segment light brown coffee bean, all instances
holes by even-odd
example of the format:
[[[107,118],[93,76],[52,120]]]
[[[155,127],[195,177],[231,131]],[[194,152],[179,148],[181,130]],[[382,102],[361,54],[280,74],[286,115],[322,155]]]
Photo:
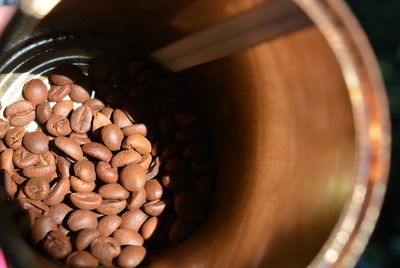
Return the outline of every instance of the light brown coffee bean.
[[[101,112],[109,119],[111,119],[112,115],[114,111],[114,109],[110,107],[105,107]]]
[[[158,218],[156,217],[151,217],[142,225],[141,229],[141,233],[144,239],[146,240],[151,238],[154,234],[158,225]]]
[[[126,138],[125,139],[122,144],[122,147],[125,149],[132,149],[137,151],[143,155],[146,154],[150,153],[152,148],[151,144],[148,139],[141,135],[136,135],[138,134],[134,135],[131,135]]]
[[[8,147],[14,150],[16,150],[22,146],[22,141],[23,137],[26,133],[26,130],[22,127],[16,127],[11,129],[6,133],[5,140]]]
[[[63,100],[55,104],[52,110],[52,115],[55,116],[60,116],[65,118],[69,117],[68,116],[74,108],[74,104],[73,101],[69,100]]]
[[[94,112],[98,112],[105,108],[105,104],[100,100],[96,98],[93,98],[84,103],[84,105],[88,107]]]
[[[49,150],[49,139],[44,133],[40,132],[29,132],[31,133],[26,133],[23,138],[22,143],[25,148],[32,153],[37,154],[39,154]]]
[[[148,215],[157,217],[161,215],[161,214],[164,210],[166,206],[166,204],[164,201],[156,200],[155,201],[151,201],[143,205],[143,209]]]
[[[12,125],[17,126],[24,126],[26,125],[35,119],[35,108],[33,104],[29,101],[21,100],[16,102],[15,102],[7,107],[5,111],[5,115]]]
[[[111,163],[112,167],[116,168],[124,166],[130,164],[137,164],[141,162],[142,161],[142,157],[141,154],[133,150],[124,150],[114,155],[111,161]]]
[[[24,191],[27,196],[32,199],[37,200],[42,200],[46,198],[49,193],[50,189],[50,185],[49,184],[45,179],[38,178],[34,178],[28,180],[24,188]]]
[[[131,210],[140,208],[146,201],[146,192],[144,188],[143,188],[138,191],[132,192],[128,204],[128,209]]]
[[[77,133],[73,132],[68,136],[72,139],[76,141],[79,145],[83,145],[92,142],[86,133]]]
[[[44,84],[42,80],[38,79],[33,79],[28,82],[25,85],[23,89],[23,95],[25,99],[29,101],[34,105],[36,105],[46,100],[48,94],[46,85]]]
[[[26,181],[28,179],[24,177],[20,174],[22,174],[22,170],[15,170],[15,171],[12,175],[11,177],[14,182],[19,185],[20,185]]]
[[[90,64],[88,69],[89,77],[96,81],[103,81],[107,80],[110,76],[113,70],[114,65],[112,59],[112,58],[106,55],[99,55],[94,58]]]
[[[3,141],[4,140],[0,140],[0,153],[6,150],[7,148]]]
[[[103,127],[108,125],[112,124],[111,120],[105,115],[103,113],[99,112],[98,112],[96,113],[95,114],[93,120],[92,128],[92,132],[96,133],[96,131],[97,131]]]
[[[100,236],[100,232],[96,229],[83,229],[77,234],[75,245],[77,250],[83,250],[87,248],[96,238]]]
[[[111,215],[103,217],[102,217],[99,222],[97,229],[99,230],[101,236],[109,236],[119,227],[121,223],[121,219],[119,216],[115,215]]]
[[[129,119],[125,112],[119,109],[115,109],[112,115],[114,125],[115,124],[120,128],[125,128],[123,127],[129,126],[133,124]]]
[[[60,66],[53,70],[53,71],[50,77],[52,82],[57,85],[64,85],[73,83],[77,81],[78,81],[82,74],[82,73],[81,69],[77,66],[70,64],[66,64]]]
[[[117,183],[110,183],[104,185],[99,188],[98,192],[103,198],[108,199],[127,199],[129,196],[129,192],[125,189],[119,184]]]
[[[123,168],[120,174],[120,181],[123,187],[128,190],[131,191],[138,191],[142,188],[143,188],[146,182],[146,173],[144,169],[140,166],[136,164],[129,164]]]
[[[149,167],[152,162],[152,156],[151,154],[147,154],[142,157],[142,161],[138,164],[141,166],[146,170],[150,168]]]
[[[97,218],[97,214],[91,211],[87,210],[76,210],[71,213],[67,222],[68,228],[72,231],[78,231],[82,229],[93,229],[97,228],[98,223]]]
[[[47,122],[52,116],[52,109],[49,102],[42,102],[36,106],[36,118],[39,122],[43,124]]]
[[[161,184],[156,180],[154,179],[150,179],[152,180],[147,181],[144,187],[145,187],[146,193],[146,199],[150,201],[152,201],[160,199],[162,197],[163,191]]]
[[[112,168],[110,164],[106,162],[102,161],[100,161],[97,163],[96,170],[97,176],[103,181],[107,183],[114,183],[118,181],[118,171],[116,168]]]
[[[8,123],[5,120],[1,119],[0,120],[0,139],[3,139],[8,131],[9,131],[10,127]]]
[[[77,161],[74,165],[74,174],[82,180],[86,182],[90,182],[95,181],[96,177],[95,167],[93,163],[94,162],[89,161],[85,159],[84,159]]]
[[[71,133],[72,129],[71,131],[70,123],[68,119],[60,115],[53,115],[47,122],[46,124],[46,128],[48,132],[52,135],[57,137],[61,137],[66,136]]]
[[[65,178],[62,178],[52,186],[51,190],[47,197],[44,201],[47,205],[56,205],[61,203],[64,199],[67,193],[69,192],[70,188],[70,182],[68,178],[64,177]]]
[[[42,202],[43,201],[28,199],[30,198],[21,198],[23,199],[18,199],[17,202],[19,205],[19,207],[26,211],[28,211],[28,214],[32,214],[33,218],[34,218],[38,217],[42,215],[46,215],[49,210],[49,207]]]
[[[115,215],[119,213],[124,209],[126,208],[126,200],[111,200],[105,199],[107,200],[103,200],[101,205],[96,208],[97,211],[102,214],[107,215]]]
[[[75,84],[72,84],[71,87],[70,96],[73,101],[80,103],[84,103],[90,100],[92,90],[92,86],[91,81],[84,77],[84,78]]]
[[[32,238],[34,243],[38,243],[40,241],[45,238],[45,237],[49,232],[57,230],[57,225],[54,219],[48,216],[41,216],[37,218],[36,219],[32,227],[31,232]]]
[[[2,169],[6,170],[9,174],[13,174],[14,170],[13,159],[14,151],[11,149],[7,149],[0,154],[0,169]]]
[[[111,124],[104,126],[101,130],[101,134],[102,140],[105,146],[112,151],[116,151],[120,150],[122,141],[124,137],[122,130],[115,124]]]
[[[123,133],[125,136],[136,135],[146,136],[148,131],[147,132],[147,128],[145,124],[132,124],[134,125],[127,126],[122,129]]]
[[[72,113],[70,120],[72,130],[77,133],[85,133],[89,131],[91,127],[93,114],[91,109],[87,106],[84,105],[79,107]]]
[[[55,171],[56,169],[54,155],[48,151],[39,155],[39,160],[37,164],[36,165],[23,168],[23,174],[25,177],[32,178],[42,178],[48,180],[46,181],[50,181],[56,177],[57,175]]]
[[[85,154],[89,156],[106,162],[110,162],[112,157],[112,152],[106,147],[103,144],[95,142],[91,142],[82,146],[82,150]]]
[[[118,265],[122,267],[135,267],[139,265],[143,260],[146,255],[146,250],[144,247],[136,246],[127,246],[122,250],[118,257]]]
[[[70,169],[71,163],[63,157],[59,156],[57,156],[56,159],[57,166],[57,170],[60,176],[60,177],[65,178],[69,178],[70,176]]]
[[[120,254],[121,250],[119,243],[114,239],[110,237],[102,237],[100,236],[93,241],[90,246],[90,250],[93,255],[94,256],[99,259],[102,264],[104,265],[108,264],[112,264],[112,260]]]
[[[119,242],[121,246],[130,245],[139,246],[143,246],[144,240],[142,236],[137,232],[131,231],[133,230],[123,229],[118,229],[113,232],[113,238]]]
[[[74,176],[71,176],[70,178],[71,188],[76,192],[92,192],[96,186],[96,184],[94,181],[90,182],[86,182]]]
[[[182,240],[188,236],[191,232],[193,229],[193,223],[189,223],[184,221],[181,219],[177,219],[172,226],[169,233],[169,241],[172,243],[176,243]]]
[[[137,232],[145,221],[146,221],[148,217],[142,210],[138,209],[134,209],[129,211],[124,212],[121,216],[121,223],[120,228],[123,229],[127,229],[132,231]]]
[[[72,250],[72,246],[69,238],[63,233],[57,230],[56,231],[52,231],[48,234],[44,240],[43,245],[44,250],[52,257],[56,259],[62,259],[66,257]]]
[[[0,185],[4,190],[8,197],[12,197],[16,194],[17,190],[17,184],[12,180],[11,176],[6,170],[2,169],[0,171],[0,178],[2,178],[1,182],[0,180]]]
[[[86,251],[76,251],[74,252],[68,256],[67,261],[67,265],[74,267],[98,267],[99,263],[98,259],[96,258],[90,253]]]
[[[153,161],[148,169],[149,169],[147,175],[147,180],[148,180],[152,179],[158,175],[161,163],[160,159],[159,157],[155,157],[157,158]]]
[[[71,89],[71,85],[70,84],[66,84],[61,86],[55,85],[51,86],[51,87],[48,93],[48,100],[54,102],[58,102],[62,101],[65,97],[69,95]]]
[[[70,157],[78,161],[83,158],[83,153],[81,148],[77,142],[71,138],[61,137],[56,137],[54,141],[56,147],[62,151]]]
[[[101,205],[102,201],[102,197],[98,194],[93,192],[79,192],[75,193],[71,193],[70,196],[71,203],[76,207],[80,209],[92,210],[97,208],[97,207]]]
[[[52,217],[58,225],[62,224],[62,223],[64,219],[73,209],[64,203],[59,203],[49,208],[49,209],[46,214],[46,216]]]
[[[58,231],[59,231],[65,235],[67,235],[71,232],[63,226],[61,225],[58,226]]]
[[[185,221],[190,222],[195,222],[199,221],[202,217],[203,215],[203,211],[202,207],[201,202],[194,194],[188,193],[181,193],[175,197],[175,210],[179,218],[180,218]]]

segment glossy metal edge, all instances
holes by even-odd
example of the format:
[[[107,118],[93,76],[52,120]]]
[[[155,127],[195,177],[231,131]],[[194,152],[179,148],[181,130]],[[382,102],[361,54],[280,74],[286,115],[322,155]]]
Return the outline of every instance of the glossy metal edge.
[[[343,0],[294,0],[314,22],[321,32],[332,49],[342,70],[343,75],[348,91],[353,113],[356,137],[357,159],[356,174],[353,191],[342,214],[329,238],[309,267],[351,267],[355,265],[366,246],[378,219],[386,188],[390,162],[391,138],[389,110],[385,88],[376,59],[366,36],[352,12]]]

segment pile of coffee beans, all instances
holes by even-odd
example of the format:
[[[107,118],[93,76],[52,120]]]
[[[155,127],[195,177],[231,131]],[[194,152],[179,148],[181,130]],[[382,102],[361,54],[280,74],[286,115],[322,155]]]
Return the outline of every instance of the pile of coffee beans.
[[[46,255],[76,267],[95,267],[100,264],[106,266],[134,267],[149,260],[147,252],[184,239],[204,217],[215,171],[210,144],[204,126],[187,91],[179,88],[174,77],[138,60],[127,63],[117,62],[107,55],[100,55],[91,60],[86,75],[79,66],[71,64],[61,65],[51,71],[48,80],[32,79],[25,84],[22,94],[24,98],[5,107],[4,114],[6,120],[0,119],[0,156],[1,180],[10,211],[18,227],[30,243],[38,244]],[[33,126],[37,126],[34,131],[28,132]]]

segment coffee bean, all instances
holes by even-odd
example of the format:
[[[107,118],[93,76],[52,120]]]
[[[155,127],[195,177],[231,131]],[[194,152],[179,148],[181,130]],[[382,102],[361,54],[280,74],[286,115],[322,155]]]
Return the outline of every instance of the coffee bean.
[[[121,223],[120,228],[123,229],[127,229],[132,231],[137,232],[145,221],[146,221],[148,217],[144,212],[139,209],[132,209],[134,210],[127,211],[121,215]]]
[[[87,106],[83,105],[78,108],[72,113],[70,121],[72,130],[77,133],[85,133],[89,131],[91,127],[92,120],[93,114],[91,109]]]
[[[56,160],[57,166],[57,170],[62,178],[69,178],[70,176],[70,169],[71,163],[63,157],[59,156],[57,156]]]
[[[55,116],[60,116],[65,118],[69,117],[68,116],[74,108],[74,104],[73,101],[69,100],[63,100],[57,103],[56,103],[52,110],[52,115]]]
[[[77,81],[78,81],[82,74],[82,72],[79,67],[76,66],[71,64],[66,64],[60,66],[53,70],[51,77],[51,80],[54,84],[59,85],[64,85],[73,83]]]
[[[93,114],[95,112],[98,112],[105,108],[105,104],[100,100],[96,98],[94,98],[85,102],[84,105],[88,107],[92,110]]]
[[[59,203],[49,208],[49,209],[46,214],[46,216],[52,217],[58,225],[62,223],[67,214],[71,212],[73,209],[64,203]]]
[[[169,190],[177,192],[181,192],[189,189],[190,183],[191,183],[189,178],[187,176],[183,175],[166,175],[161,178],[161,179],[163,186]]]
[[[79,160],[83,158],[83,153],[81,148],[78,143],[74,140],[70,138],[63,137],[59,137],[54,140],[55,146],[72,158],[76,160]]]
[[[163,212],[166,206],[166,204],[164,201],[156,200],[155,201],[151,201],[143,205],[143,209],[148,215],[157,217],[158,216]]]
[[[16,127],[11,129],[6,133],[5,140],[8,147],[13,149],[14,150],[15,150],[22,146],[22,141],[23,137],[26,133],[26,130],[22,127]]]
[[[147,181],[145,185],[146,197],[147,200],[152,201],[160,199],[162,196],[163,192],[161,184],[156,180],[154,179],[150,179],[152,180]]]
[[[52,109],[49,103],[47,102],[42,102],[36,106],[36,118],[39,122],[43,124],[47,122],[52,116]]]
[[[38,79],[33,79],[28,82],[25,85],[23,89],[23,95],[25,99],[29,101],[34,105],[36,105],[46,100],[48,94],[46,85],[44,84],[42,80]]]
[[[99,259],[102,264],[104,265],[111,264],[107,266],[110,266],[111,266],[113,258],[117,257],[120,254],[121,250],[119,243],[114,239],[110,237],[102,237],[100,236],[93,241],[90,246],[90,250],[93,255],[94,256]]]
[[[189,193],[181,193],[175,197],[175,210],[178,216],[183,220],[190,222],[194,222],[198,221],[202,218],[203,214],[203,211],[200,200],[193,194]]]
[[[191,232],[193,229],[193,224],[191,223],[186,222],[181,219],[177,219],[172,226],[169,233],[169,241],[172,243],[176,243],[182,240],[188,236]]]
[[[70,182],[68,178],[64,177],[65,178],[62,178],[52,186],[51,190],[47,197],[44,201],[47,205],[56,205],[61,203],[64,199],[67,193],[69,192],[70,188]]]
[[[79,103],[84,103],[91,99],[90,98],[92,89],[92,87],[91,82],[85,78],[74,84],[72,84],[71,87],[70,96],[73,101]]]
[[[77,234],[75,245],[77,250],[83,250],[87,248],[96,238],[100,236],[100,231],[99,233],[98,229],[83,229]]]
[[[54,136],[59,137],[66,136],[71,133],[72,129],[71,131],[70,123],[68,119],[60,115],[54,115],[47,121],[46,126],[46,128],[49,133]]]
[[[94,58],[90,64],[88,70],[89,76],[93,79],[97,81],[103,81],[108,79],[111,74],[113,70],[113,63],[112,59],[108,56],[104,55],[99,55]]]
[[[28,179],[24,177],[20,174],[22,174],[22,170],[15,170],[15,171],[11,176],[12,180],[17,184],[20,185],[26,181]],[[23,193],[23,191],[20,192]]]
[[[213,161],[209,158],[205,156],[201,156],[199,157],[195,157],[191,159],[190,164],[191,168],[196,172],[202,174],[206,174],[210,172],[212,170],[213,166]]]
[[[142,157],[142,161],[139,163],[138,164],[142,167],[147,170],[148,168],[149,170],[149,167],[152,161],[152,157],[151,154],[147,154]]]
[[[126,246],[120,253],[118,257],[118,265],[122,267],[135,267],[139,265],[143,260],[146,254],[146,250],[144,247],[136,246]]]
[[[25,148],[32,153],[39,154],[49,150],[49,140],[47,136],[44,133],[40,132],[32,132],[25,134],[23,138],[22,143]]]
[[[129,196],[129,192],[123,188],[120,184],[116,183],[110,183],[104,185],[99,188],[98,192],[103,198],[108,199],[127,199]]]
[[[76,162],[74,166],[74,174],[82,180],[86,182],[91,182],[95,180],[96,178],[96,176],[95,167],[93,163],[87,160],[83,159],[81,160]]]
[[[83,210],[79,209],[81,210],[76,210],[71,213],[67,222],[68,228],[72,231],[78,231],[82,229],[93,229],[97,227],[98,223],[97,218],[97,214],[91,211],[87,210]]]
[[[93,120],[92,129],[92,130],[94,133],[103,127],[108,125],[112,124],[111,120],[105,115],[103,113],[99,112],[95,113]]]
[[[32,227],[31,232],[32,238],[35,243],[37,243],[43,239],[45,238],[45,237],[49,232],[57,230],[57,225],[54,219],[48,216],[39,216],[35,221]]]
[[[72,246],[70,240],[66,235],[61,232],[57,230],[58,231],[52,231],[48,234],[44,240],[43,245],[43,247],[48,254],[52,257],[56,259],[62,259],[66,257],[72,250]]]
[[[115,109],[112,115],[114,125],[115,124],[120,128],[124,128],[124,127],[132,125],[132,123],[129,119],[125,112],[119,109]]]
[[[55,172],[56,169],[55,164],[55,160],[53,154],[48,151],[40,155],[39,156],[39,160],[37,164],[36,165],[27,167],[23,169],[23,174],[25,177],[32,178],[40,178],[45,179],[49,181],[55,177],[52,177]]]
[[[97,163],[96,170],[97,176],[103,181],[106,183],[114,183],[118,181],[118,171],[116,168],[112,168],[110,164],[106,162],[102,161],[100,161]]]
[[[104,217],[100,219],[97,229],[99,230],[101,236],[109,236],[119,227],[121,223],[121,219],[119,216],[115,215],[110,215],[108,216],[104,216]]]
[[[153,161],[148,169],[149,169],[147,175],[147,180],[151,180],[152,179],[158,175],[161,163],[159,157],[155,157],[157,158]]]
[[[97,184],[93,181],[91,182],[87,182],[80,179],[74,176],[71,176],[70,178],[71,188],[76,192],[91,192],[95,189],[96,185]]]
[[[10,121],[11,124],[18,127],[19,126],[24,126],[26,125],[35,119],[35,108],[33,104],[31,102],[23,100],[22,100],[15,102],[6,108],[5,113],[6,118]]]
[[[131,210],[140,208],[146,201],[146,192],[144,188],[143,188],[138,191],[135,191],[131,193],[131,195],[130,199],[128,203],[128,209]]]
[[[158,218],[156,217],[151,217],[142,225],[141,229],[141,233],[144,239],[146,240],[151,238],[154,234],[156,230],[158,223]]]
[[[33,219],[34,218],[44,215],[46,216],[47,212],[49,211],[49,207],[42,202],[43,201],[29,199],[29,198],[18,199],[18,203],[23,210],[27,211],[33,215]]]
[[[111,119],[112,115],[114,111],[114,109],[110,107],[105,107],[102,111],[101,109],[101,113],[105,115],[108,119]]]
[[[0,169],[5,170],[10,174],[13,174],[14,170],[13,159],[14,152],[12,149],[8,149],[4,151],[3,151],[0,156]]]
[[[86,251],[76,251],[74,252],[68,256],[67,260],[67,264],[70,266],[75,267],[96,267],[100,264],[99,263],[98,259],[93,256],[93,255]]]
[[[91,192],[79,192],[75,193],[71,193],[70,196],[71,203],[76,207],[80,209],[92,210],[97,208],[97,207],[101,205],[102,201],[102,197],[99,194]]]
[[[126,150],[122,151],[113,156],[111,163],[112,167],[116,168],[128,165],[129,164],[137,164],[141,162],[142,160],[142,156],[137,152],[133,150]]]
[[[107,95],[107,94],[113,90],[113,85],[111,83],[104,81],[99,81],[101,82],[96,82],[95,86],[94,86],[96,94],[96,96],[100,96],[103,97]]]
[[[176,158],[172,158],[166,161],[165,166],[165,171],[168,173],[175,173],[182,174],[187,173],[190,169],[189,164],[186,159],[175,157]]]
[[[131,231],[133,230],[123,229],[118,229],[113,232],[113,238],[119,242],[121,246],[130,245],[139,246],[143,246],[144,240],[142,236],[137,232]]]
[[[50,185],[49,184],[45,179],[39,178],[32,178],[34,179],[29,179],[24,188],[24,191],[27,196],[32,199],[37,200],[42,200],[46,198],[49,193],[50,189]]]
[[[73,132],[68,136],[72,139],[76,141],[79,145],[83,145],[87,143],[90,143],[91,141],[87,134],[85,133],[77,133]]]
[[[133,149],[144,155],[150,153],[152,148],[151,145],[151,144],[144,136],[138,135],[129,135],[123,142],[122,147],[125,149]]]
[[[0,185],[4,190],[8,197],[13,197],[17,191],[17,187],[16,183],[12,180],[10,173],[4,169],[1,169],[0,172],[0,176],[2,179],[0,183]]]
[[[101,130],[101,134],[102,140],[105,146],[112,151],[116,151],[120,150],[122,141],[124,139],[124,135],[122,130],[115,124],[111,124],[104,126]]]
[[[147,128],[145,124],[132,124],[134,125],[127,126],[122,129],[123,133],[125,136],[136,135],[146,136],[147,134]]]
[[[115,215],[119,213],[124,209],[126,208],[126,200],[109,200],[105,199],[107,200],[103,200],[101,205],[96,208],[97,211],[102,214],[107,215]]]
[[[7,148],[2,140],[0,140],[0,153],[6,150]]]
[[[110,161],[112,157],[112,152],[106,147],[103,144],[95,142],[91,142],[91,143],[84,144],[82,147],[82,151],[87,155],[94,158],[107,162],[111,162]]]
[[[131,191],[138,191],[142,188],[143,188],[146,182],[146,174],[145,169],[138,165],[134,164],[129,164],[123,168],[120,174],[120,181],[123,187],[128,190]]]
[[[183,156],[186,157],[190,157],[202,155],[205,155],[209,153],[209,149],[204,144],[198,143],[191,143],[186,146],[183,151]]]
[[[48,93],[48,100],[54,102],[58,102],[62,101],[65,97],[69,95],[71,89],[71,85],[70,84],[66,84],[61,86],[55,85],[51,86],[51,87]]]
[[[2,119],[0,119],[0,139],[3,139],[10,128],[9,124],[4,120]]]

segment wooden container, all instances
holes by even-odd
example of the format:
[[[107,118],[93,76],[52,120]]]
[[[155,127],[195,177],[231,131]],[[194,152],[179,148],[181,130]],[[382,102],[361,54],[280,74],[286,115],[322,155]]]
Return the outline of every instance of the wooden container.
[[[354,265],[364,248],[377,220],[386,186],[390,153],[390,127],[387,100],[377,63],[364,33],[348,7],[340,0],[294,0],[294,4],[312,20],[312,24],[224,58],[183,71],[179,75],[199,101],[210,123],[216,146],[219,170],[211,213],[205,223],[183,242],[151,257],[150,267],[330,267],[350,267]],[[8,52],[24,57],[20,49],[29,43],[34,45],[28,54],[33,56],[31,67],[41,61],[49,66],[52,56],[61,61],[87,59],[77,47],[90,45],[94,55],[98,51],[147,54],[173,41],[216,24],[241,13],[275,1],[269,0],[173,0],[143,1],[68,0],[60,3],[41,23],[31,35],[14,41]],[[1,243],[14,267],[33,267],[36,261],[27,245],[13,233],[7,219],[2,219]],[[44,45],[37,40],[50,40],[46,45],[57,49],[47,59],[37,53]],[[71,34],[74,46],[56,39],[45,39],[50,36],[59,36],[59,32]],[[27,63],[19,69],[23,72],[32,70]],[[17,65],[15,60],[2,69]]]

